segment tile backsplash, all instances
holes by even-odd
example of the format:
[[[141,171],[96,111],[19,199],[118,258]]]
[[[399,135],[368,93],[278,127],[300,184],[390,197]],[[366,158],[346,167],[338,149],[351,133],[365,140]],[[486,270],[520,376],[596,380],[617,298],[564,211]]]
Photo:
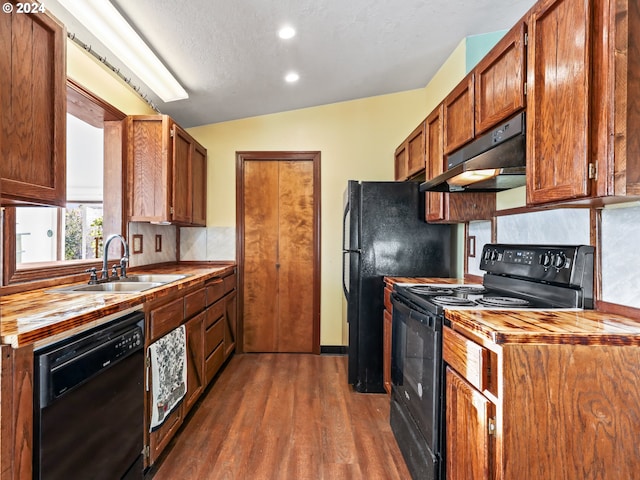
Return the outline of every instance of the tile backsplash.
[[[602,209],[601,242],[596,246],[600,251],[602,288],[600,296],[601,301],[640,309],[640,250],[637,246],[640,235],[640,203],[634,202],[610,207]],[[550,244],[590,244],[590,209],[554,209],[545,211],[501,216],[497,217],[497,243]],[[491,240],[491,223],[487,221],[469,223],[469,235],[476,238],[476,257],[468,257],[468,274],[483,276],[484,272],[479,267],[482,247]]]
[[[640,308],[640,277],[638,273],[640,269],[640,250],[637,243],[640,238],[640,205],[634,203],[624,205],[624,208],[605,208],[602,212],[601,252],[602,260],[602,286],[601,299],[606,302]]]
[[[158,263],[173,262],[177,261],[176,245],[177,235],[176,237],[177,227],[170,225],[160,225],[138,222],[131,222],[129,225],[129,235],[128,240],[130,248],[130,259],[129,266],[134,267]],[[133,243],[134,235],[142,235],[142,253],[134,254],[134,247]],[[162,251],[156,253],[156,235],[162,235]]]
[[[549,245],[576,244],[590,244],[590,214],[588,209],[555,209],[536,212],[501,216],[497,217],[497,243],[522,244],[545,244]]]
[[[180,261],[235,261],[236,257],[236,244],[235,227],[212,227],[200,228],[190,227],[180,229]]]

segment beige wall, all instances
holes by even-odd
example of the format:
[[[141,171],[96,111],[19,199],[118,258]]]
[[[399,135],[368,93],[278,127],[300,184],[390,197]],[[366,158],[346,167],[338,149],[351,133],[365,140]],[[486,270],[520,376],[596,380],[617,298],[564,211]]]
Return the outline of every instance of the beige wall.
[[[343,330],[342,311],[341,265],[342,203],[344,189],[349,179],[370,180],[393,180],[393,151],[426,115],[424,89],[411,91],[227,122],[193,128],[188,131],[208,149],[208,226],[235,226],[235,171],[236,151],[281,150],[285,151],[308,150],[321,151],[321,345],[343,345],[347,343]]]
[[[117,77],[107,67],[81,48],[71,40],[67,40],[67,76],[74,80],[97,96],[106,101],[123,112],[130,115],[139,114],[155,114],[156,112],[136,93],[127,85]]]
[[[345,345],[348,341],[342,313],[341,261],[342,199],[347,180],[393,180],[393,158],[395,149],[407,136],[465,75],[465,43],[463,40],[426,88],[370,98],[191,128],[189,132],[208,149],[208,203],[207,226],[235,226],[235,151],[284,150],[321,150],[321,260],[321,345]]]

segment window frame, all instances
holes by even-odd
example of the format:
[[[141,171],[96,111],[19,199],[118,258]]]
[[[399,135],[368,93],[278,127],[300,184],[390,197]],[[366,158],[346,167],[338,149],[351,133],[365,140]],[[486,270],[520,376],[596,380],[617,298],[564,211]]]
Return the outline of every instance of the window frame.
[[[67,112],[94,126],[106,129],[108,124],[109,132],[105,131],[104,141],[105,155],[105,173],[109,172],[109,179],[105,176],[105,192],[109,190],[111,199],[119,195],[120,200],[111,204],[107,215],[106,201],[104,201],[104,238],[110,233],[125,233],[126,222],[124,216],[124,156],[125,152],[124,129],[124,121],[127,115],[97,96],[75,81],[67,78]],[[61,276],[71,282],[83,279],[88,275],[84,271],[93,267],[102,268],[102,259],[82,260],[64,260],[52,262],[42,262],[18,268],[16,262],[16,215],[14,206],[7,206],[3,208],[2,223],[2,247],[3,267],[2,284],[0,288],[0,295],[60,283]]]

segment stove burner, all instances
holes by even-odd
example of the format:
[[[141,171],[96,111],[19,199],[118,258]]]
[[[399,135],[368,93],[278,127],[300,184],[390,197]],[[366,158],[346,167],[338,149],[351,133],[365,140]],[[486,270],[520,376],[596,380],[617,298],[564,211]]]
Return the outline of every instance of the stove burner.
[[[441,287],[435,286],[426,285],[422,286],[415,286],[407,288],[413,293],[421,295],[449,295],[453,294],[453,289],[446,287]]]
[[[472,294],[477,295],[486,293],[488,291],[485,287],[479,286],[459,286],[454,288],[455,293]]]
[[[431,297],[431,301],[436,304],[447,306],[472,306],[476,304],[471,300],[464,298],[452,296],[436,296],[432,298]]]
[[[525,307],[530,305],[529,301],[522,299],[510,297],[483,297],[485,298],[478,299],[477,303],[485,306],[502,307]]]

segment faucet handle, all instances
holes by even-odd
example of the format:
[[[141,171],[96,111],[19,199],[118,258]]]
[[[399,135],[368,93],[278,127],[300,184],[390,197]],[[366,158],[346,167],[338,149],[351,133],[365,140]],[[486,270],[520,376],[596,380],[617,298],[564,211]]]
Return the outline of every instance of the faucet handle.
[[[114,264],[112,267],[111,276],[113,279],[117,279],[118,277],[118,268],[121,268],[121,266],[117,264]]]
[[[126,266],[128,262],[128,258],[127,256],[123,256],[120,261],[120,265],[121,273],[120,278],[126,278]]]
[[[87,273],[90,273],[90,277],[89,284],[96,284],[98,281],[97,276],[96,269],[97,268],[93,267],[84,271]]]

